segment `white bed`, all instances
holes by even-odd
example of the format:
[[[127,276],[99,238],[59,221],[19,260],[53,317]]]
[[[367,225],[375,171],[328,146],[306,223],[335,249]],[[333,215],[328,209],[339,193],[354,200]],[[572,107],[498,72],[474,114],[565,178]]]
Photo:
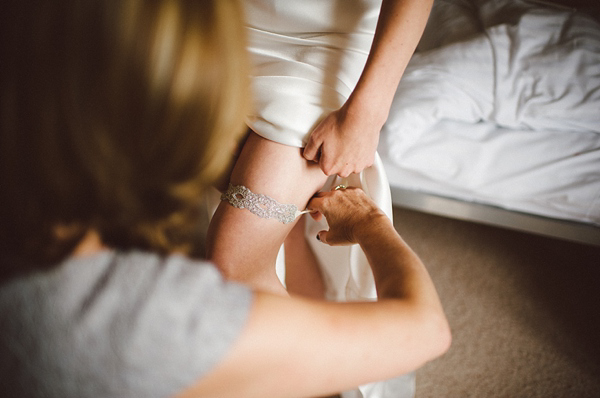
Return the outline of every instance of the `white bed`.
[[[391,185],[394,204],[419,210],[592,244],[600,245],[600,23],[594,10],[577,10],[540,2],[512,0],[437,0],[421,43],[401,82],[388,120],[382,132],[379,150]]]

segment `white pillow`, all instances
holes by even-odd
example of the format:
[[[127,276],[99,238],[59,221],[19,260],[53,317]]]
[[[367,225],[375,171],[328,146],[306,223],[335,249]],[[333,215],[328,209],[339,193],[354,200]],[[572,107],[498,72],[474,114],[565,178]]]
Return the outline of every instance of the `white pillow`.
[[[442,119],[474,123],[481,121],[493,122],[502,127],[523,129],[600,132],[600,23],[587,15],[567,10],[540,7],[530,8],[520,17],[510,16],[511,23],[491,27],[475,38],[414,55],[397,90],[388,120],[381,131],[389,152],[397,156]]]
[[[494,78],[493,63],[493,55],[489,41],[485,35],[465,42],[460,42],[427,52],[414,55],[405,72],[394,98],[388,119],[382,131],[382,135],[387,141],[391,151],[397,151],[413,142],[442,119],[447,119],[474,123],[480,120],[488,118],[492,111]]]
[[[600,133],[600,23],[591,17],[579,12],[542,8],[529,10],[515,25],[501,25],[488,30],[495,54],[496,86],[495,108],[491,120],[504,127],[572,131],[592,131]]]

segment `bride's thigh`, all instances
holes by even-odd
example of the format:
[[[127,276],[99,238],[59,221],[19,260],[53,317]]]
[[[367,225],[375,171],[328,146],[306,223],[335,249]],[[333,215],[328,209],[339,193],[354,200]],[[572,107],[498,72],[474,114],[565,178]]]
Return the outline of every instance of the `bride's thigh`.
[[[223,201],[219,205],[209,228],[207,247],[208,258],[218,266],[227,278],[248,284],[258,289],[267,290],[281,293],[285,292],[275,273],[275,261],[281,245],[295,223],[284,224],[274,219],[262,219],[246,209],[238,209]],[[273,142],[251,133],[244,145],[231,176],[231,184],[236,185],[244,185],[254,193],[267,195],[283,204],[295,204],[300,209],[304,209],[312,195],[320,189],[327,179],[316,163],[308,162],[302,157],[300,148],[291,147]]]

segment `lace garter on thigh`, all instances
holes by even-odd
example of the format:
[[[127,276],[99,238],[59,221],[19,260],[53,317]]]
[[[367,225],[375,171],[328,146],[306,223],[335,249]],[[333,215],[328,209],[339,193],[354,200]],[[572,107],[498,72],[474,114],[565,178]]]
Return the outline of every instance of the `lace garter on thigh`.
[[[251,212],[261,218],[269,219],[273,218],[285,224],[293,222],[299,215],[310,212],[307,210],[299,211],[297,206],[293,204],[282,204],[267,195],[253,193],[249,189],[242,185],[233,185],[230,183],[227,191],[221,195],[221,199],[230,203],[233,207],[242,209],[246,208]]]

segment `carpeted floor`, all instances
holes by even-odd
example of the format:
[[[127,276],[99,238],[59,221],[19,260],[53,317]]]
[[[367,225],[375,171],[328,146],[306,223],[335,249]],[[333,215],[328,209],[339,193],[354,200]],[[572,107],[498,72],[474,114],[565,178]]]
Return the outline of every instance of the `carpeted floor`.
[[[453,331],[453,345],[445,356],[426,365],[417,372],[417,398],[478,397],[574,397],[600,397],[600,248],[541,237],[404,210],[395,209],[395,224],[398,231],[420,256],[428,267],[439,292]]]

